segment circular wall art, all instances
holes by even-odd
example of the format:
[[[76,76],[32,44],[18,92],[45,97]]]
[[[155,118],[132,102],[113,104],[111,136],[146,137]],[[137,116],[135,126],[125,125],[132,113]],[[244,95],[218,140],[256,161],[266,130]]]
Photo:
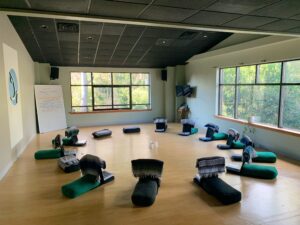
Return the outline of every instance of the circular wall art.
[[[9,94],[10,102],[14,105],[16,105],[18,102],[18,93],[19,91],[18,82],[15,70],[14,69],[10,69],[9,74],[8,87],[9,85]]]

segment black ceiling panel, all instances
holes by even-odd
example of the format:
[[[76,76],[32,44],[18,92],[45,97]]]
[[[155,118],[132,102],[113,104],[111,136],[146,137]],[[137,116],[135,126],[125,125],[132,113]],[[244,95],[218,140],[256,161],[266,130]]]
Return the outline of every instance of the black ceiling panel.
[[[139,14],[147,5],[145,4],[139,4],[124,2],[111,1],[97,0],[93,0],[90,8],[89,13],[93,15],[110,16],[128,18],[136,18]]]
[[[300,21],[296,20],[292,20],[284,19],[285,20],[281,20],[262,26],[257,28],[263,30],[281,31],[286,31],[295,28],[300,27]]]
[[[160,21],[165,21],[180,22],[197,12],[197,10],[189,9],[175,8],[160,6],[150,6],[139,18],[151,20]]]
[[[200,11],[200,12],[196,14],[184,21],[186,23],[200,24],[207,25],[221,25],[232,20],[237,18],[241,16],[242,15],[236,14],[222,13],[216,12],[204,11]]]
[[[1,0],[0,3],[0,7],[7,8],[18,8],[25,9],[29,8],[29,7],[26,2],[25,0]]]
[[[40,10],[45,11],[62,12],[79,13],[87,13],[88,5],[89,4],[89,0],[41,0],[27,0],[30,4],[32,9]]]
[[[285,1],[280,1],[276,3],[258,10],[251,12],[251,14],[256,15],[266,16],[270,17],[283,18],[287,18],[300,14],[300,1],[298,0],[283,0]]]
[[[249,16],[245,16],[238,18],[229,22],[223,25],[226,26],[230,27],[247,28],[255,28],[278,20],[279,19],[267,17]]]
[[[275,2],[278,2],[278,0],[229,0],[231,1],[225,0],[219,0],[212,5],[205,9],[208,10],[221,12],[234,13],[243,14],[247,14],[251,12],[252,11],[259,9],[263,7],[271,4]]]
[[[189,9],[201,9],[208,6],[216,1],[214,0],[156,0],[154,3],[154,5],[166,6],[173,7]]]

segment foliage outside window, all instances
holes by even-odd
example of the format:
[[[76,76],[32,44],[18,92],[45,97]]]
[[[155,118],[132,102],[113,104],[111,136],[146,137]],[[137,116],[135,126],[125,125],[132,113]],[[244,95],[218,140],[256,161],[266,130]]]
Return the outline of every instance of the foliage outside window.
[[[237,119],[248,120],[248,117],[255,116],[260,118],[260,123],[271,125],[282,128],[287,128],[300,130],[300,60],[295,60],[293,61],[279,62],[237,67],[225,68],[220,69],[219,84],[219,115]]]
[[[75,72],[71,72],[71,90],[72,102],[71,104],[72,112],[88,112],[104,110],[117,110],[121,109],[134,110],[144,110],[151,109],[150,92],[150,77],[149,73],[107,73]]]

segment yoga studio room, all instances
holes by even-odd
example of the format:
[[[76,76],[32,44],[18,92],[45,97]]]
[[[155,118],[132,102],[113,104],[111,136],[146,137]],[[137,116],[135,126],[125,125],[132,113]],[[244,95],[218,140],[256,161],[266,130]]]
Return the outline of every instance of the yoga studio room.
[[[300,0],[0,0],[0,225],[300,225]]]

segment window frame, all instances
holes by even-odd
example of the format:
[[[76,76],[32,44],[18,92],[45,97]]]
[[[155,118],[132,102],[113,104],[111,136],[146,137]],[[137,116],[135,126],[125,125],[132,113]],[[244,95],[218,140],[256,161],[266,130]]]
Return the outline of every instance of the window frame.
[[[218,68],[218,95],[218,107],[217,116],[227,118],[239,121],[247,121],[237,117],[238,113],[237,112],[238,108],[237,105],[237,92],[238,86],[279,86],[278,114],[277,123],[273,125],[259,122],[261,124],[265,124],[266,126],[270,126],[282,129],[300,130],[295,128],[294,129],[283,126],[283,116],[284,108],[283,103],[284,97],[283,88],[287,86],[300,86],[300,82],[297,83],[283,82],[285,74],[285,64],[289,62],[300,61],[300,59],[292,59],[294,60],[274,61],[266,62],[254,64],[248,64],[237,66],[233,66]],[[259,69],[259,65],[271,64],[273,63],[281,63],[280,77],[280,81],[277,83],[258,83]],[[222,115],[221,108],[222,110],[222,103],[221,99],[222,95],[222,86],[234,86],[235,90],[234,105],[234,115],[233,117]],[[255,66],[255,82],[251,84],[242,83],[238,83],[238,76],[239,68],[246,66]],[[222,79],[221,78],[222,74],[222,70],[226,69],[229,68],[235,68],[236,73],[235,74],[235,84],[226,84],[222,83]]]
[[[81,72],[76,71],[76,72],[72,71],[70,74],[70,82],[71,104],[71,112],[74,113],[90,113],[110,111],[123,111],[121,110],[128,111],[141,111],[152,110],[151,95],[151,76],[150,72],[85,72],[81,71]],[[84,86],[91,87],[91,91],[92,105],[80,106],[73,106],[73,100],[72,87],[76,87],[74,86],[82,87]],[[112,97],[112,105],[95,105],[95,98],[94,89],[96,88],[110,88]],[[133,104],[133,98],[132,91],[133,87],[148,87],[148,103],[142,104]],[[114,104],[114,88],[121,88],[119,87],[129,88],[129,104]],[[72,84],[72,73],[87,73],[91,74],[91,84],[87,84],[83,85],[79,84]],[[94,84],[93,73],[109,73],[111,77],[111,84]],[[113,84],[113,74],[115,73],[120,74],[124,73],[130,75],[130,84]],[[148,84],[132,84],[132,74],[148,74]],[[88,110],[83,112],[79,111],[80,112],[74,112],[72,108],[85,108]],[[137,105],[147,106],[147,109],[134,109],[132,108]],[[94,107],[98,107],[105,106],[112,106],[104,109],[98,109]],[[125,108],[119,108],[116,106],[126,106],[130,106]],[[89,111],[89,109],[90,108],[93,110]]]

